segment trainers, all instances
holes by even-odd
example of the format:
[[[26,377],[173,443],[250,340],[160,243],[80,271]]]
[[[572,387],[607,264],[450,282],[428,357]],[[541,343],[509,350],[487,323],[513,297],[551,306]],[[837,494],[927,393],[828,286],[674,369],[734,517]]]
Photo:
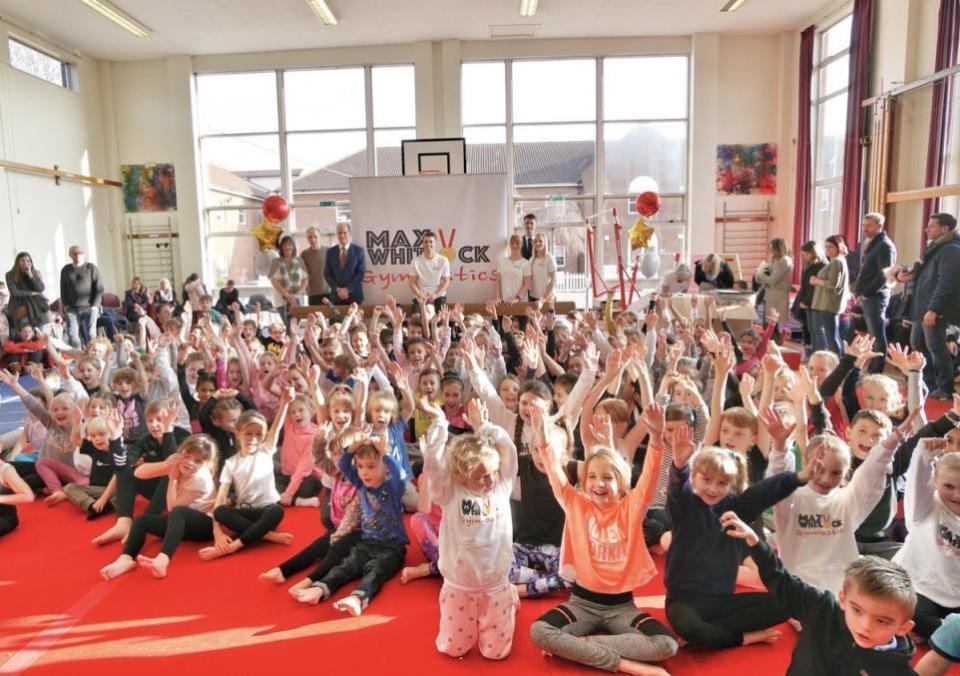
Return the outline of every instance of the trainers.
[[[952,393],[947,391],[942,388],[938,388],[929,393],[928,398],[932,399],[949,401],[952,400]]]

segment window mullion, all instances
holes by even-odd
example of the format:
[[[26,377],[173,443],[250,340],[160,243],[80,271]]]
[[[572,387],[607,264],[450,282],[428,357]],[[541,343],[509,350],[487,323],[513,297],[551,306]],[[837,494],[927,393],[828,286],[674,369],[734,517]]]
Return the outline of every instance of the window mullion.
[[[275,73],[276,81],[276,91],[277,99],[279,147],[281,193],[288,202],[292,202],[292,184],[287,145],[284,86],[284,72],[278,69]]]
[[[377,175],[375,138],[373,127],[374,116],[373,103],[372,76],[372,67],[368,65],[364,67],[365,124],[366,126],[367,168],[368,176],[373,176]]]

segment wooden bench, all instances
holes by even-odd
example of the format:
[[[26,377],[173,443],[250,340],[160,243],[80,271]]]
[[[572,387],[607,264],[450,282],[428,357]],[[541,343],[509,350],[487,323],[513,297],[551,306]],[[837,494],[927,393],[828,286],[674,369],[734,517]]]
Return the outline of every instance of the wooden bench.
[[[534,303],[526,302],[519,302],[515,303],[502,303],[497,306],[498,316],[523,316],[528,308],[534,306]],[[320,312],[330,319],[334,313],[331,307],[325,305],[313,306],[298,306],[292,309],[292,316],[301,319],[314,312]],[[464,314],[481,313],[486,313],[486,305],[482,303],[464,303]],[[554,305],[557,314],[565,314],[575,309],[575,303],[571,301],[558,301]],[[360,307],[365,317],[370,317],[376,305],[362,305]],[[347,311],[348,305],[336,306],[343,315]]]

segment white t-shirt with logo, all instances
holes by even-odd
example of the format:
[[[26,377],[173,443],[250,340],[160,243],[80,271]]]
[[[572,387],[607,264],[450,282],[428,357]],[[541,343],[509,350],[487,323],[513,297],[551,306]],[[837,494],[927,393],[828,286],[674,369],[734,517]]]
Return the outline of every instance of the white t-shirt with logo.
[[[432,259],[428,259],[422,254],[413,260],[413,267],[416,274],[420,290],[426,293],[434,293],[439,289],[443,279],[451,276],[449,259],[437,253]]]
[[[523,278],[532,275],[530,261],[521,257],[515,261],[508,258],[501,259],[497,269],[501,278],[502,300],[508,300],[518,295],[523,285]]]
[[[556,274],[557,270],[557,265],[555,257],[552,254],[546,253],[541,257],[534,256],[530,261],[532,273],[532,280],[530,294],[533,298],[540,299],[544,298],[549,284],[550,276]]]

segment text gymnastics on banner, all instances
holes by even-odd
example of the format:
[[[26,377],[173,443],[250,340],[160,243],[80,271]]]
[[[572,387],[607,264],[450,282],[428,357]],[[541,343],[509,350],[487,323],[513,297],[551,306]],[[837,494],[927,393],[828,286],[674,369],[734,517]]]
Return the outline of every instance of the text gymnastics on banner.
[[[446,296],[450,302],[483,302],[495,296],[498,262],[505,256],[507,232],[507,182],[504,174],[469,174],[430,176],[349,178],[353,241],[366,249],[366,273],[363,286],[365,303],[382,303],[389,293],[403,303],[412,299],[409,283],[413,259],[421,253],[423,234],[431,230],[436,234],[439,253],[449,259],[452,279]]]

